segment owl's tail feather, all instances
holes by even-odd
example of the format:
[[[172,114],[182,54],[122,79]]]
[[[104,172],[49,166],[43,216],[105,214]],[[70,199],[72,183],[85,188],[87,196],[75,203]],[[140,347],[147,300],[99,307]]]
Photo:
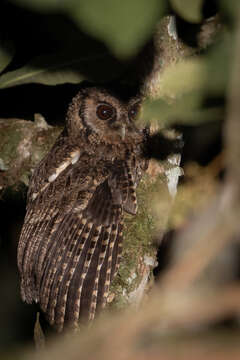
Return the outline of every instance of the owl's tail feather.
[[[79,214],[77,221],[72,219],[70,216],[65,218],[63,222],[50,234],[51,241],[46,241],[47,247],[38,251],[38,256],[41,257],[45,254],[44,263],[40,274],[39,270],[37,278],[40,284],[38,294],[41,308],[46,315],[47,320],[60,332],[66,324],[77,326],[79,319],[92,320],[95,316],[97,309],[105,305],[111,281],[115,272],[119,258],[119,254],[121,246],[122,228],[122,223],[105,226],[93,224],[90,220]],[[38,262],[38,257],[36,257],[36,265]]]
[[[67,321],[68,312],[74,314],[74,306],[69,305],[69,290],[74,280],[74,275],[78,272],[79,277],[78,288],[80,299],[81,297],[81,292],[84,280],[88,271],[89,266],[91,262],[92,256],[95,250],[102,226],[96,226],[92,223],[88,221],[85,225],[80,235],[78,233],[78,239],[71,247],[68,251],[66,256],[62,263],[62,270],[59,278],[56,284],[55,297],[57,298],[56,303],[53,301],[52,317],[52,321],[54,321],[56,328],[60,331],[62,330],[63,326]]]
[[[118,236],[118,225],[112,225],[99,227],[95,226],[95,230],[92,232],[91,241],[87,253],[85,254],[85,258],[80,259],[75,267],[68,287],[67,294],[65,292],[64,316],[61,317],[61,324],[60,328],[66,323],[77,327],[79,320],[92,320],[95,316],[97,309],[101,307],[104,302],[104,296],[107,297],[111,279],[110,277],[112,270],[112,263],[116,264],[117,260],[113,260],[113,249]],[[117,252],[115,251],[114,256],[117,256]],[[94,233],[97,238],[94,239]]]
[[[104,289],[107,285],[107,282],[111,283],[110,275],[112,271],[113,259],[113,250],[118,234],[118,224],[114,224],[111,228],[111,232],[110,237],[106,240],[102,241],[101,250],[97,258],[97,266],[95,272],[95,276],[93,286],[92,294],[88,305],[89,311],[88,316],[89,320],[93,320],[95,316],[97,306],[99,289],[99,285],[100,275],[105,258],[107,263],[106,275],[106,279],[104,285]],[[104,292],[108,297],[108,289],[106,293],[105,289]],[[108,257],[106,255],[108,251]]]
[[[119,268],[122,256],[122,252],[123,236],[123,221],[121,221],[118,226],[118,233],[114,244],[112,258],[112,262],[111,281],[112,281],[114,277],[117,273]]]
[[[52,325],[55,321],[55,303],[57,299],[59,284],[63,275],[67,268],[68,262],[71,257],[72,250],[76,244],[79,244],[79,233],[85,232],[84,231],[87,220],[81,217],[79,218],[77,223],[75,218],[71,218],[71,214],[66,222],[64,220],[56,231],[51,241],[54,245],[49,251],[45,260],[46,266],[41,278],[42,278],[40,290],[40,305],[42,309],[46,314],[49,321]]]
[[[118,225],[116,237],[114,242],[110,242],[107,251],[102,268],[100,275],[99,284],[99,288],[97,302],[99,308],[104,308],[107,302],[109,293],[109,289],[114,276],[116,273],[121,256],[122,248],[122,240],[123,238],[122,233],[123,225],[122,220]]]
[[[49,300],[49,296],[54,278],[57,271],[60,263],[63,257],[66,252],[69,245],[69,238],[70,234],[74,235],[77,229],[75,228],[74,219],[69,215],[64,218],[60,225],[57,221],[52,229],[51,233],[46,241],[46,245],[41,247],[38,253],[37,262],[37,267],[36,271],[38,274],[38,286],[40,297],[40,305],[43,311],[46,312]],[[41,262],[43,262],[41,270],[40,267]]]
[[[109,240],[111,236],[112,229],[112,225],[102,227],[101,233],[99,236],[95,246],[87,255],[82,271],[80,272],[76,269],[72,283],[70,287],[68,300],[67,305],[70,310],[67,315],[66,320],[74,324],[74,327],[78,327],[77,326],[79,319],[87,320],[89,311],[91,307],[92,296],[94,293],[94,286],[96,279],[96,274],[100,267],[101,263],[104,259],[106,255],[107,249],[109,245]],[[72,307],[74,311],[72,313]]]
[[[48,209],[42,210],[36,213],[34,218],[30,220],[29,219],[31,215],[27,216],[25,221],[23,230],[19,241],[18,250],[18,265],[21,276],[21,295],[24,301],[30,303],[39,300],[38,293],[36,285],[37,277],[39,277],[35,273],[35,268],[36,254],[42,244],[41,240],[42,234],[46,234],[50,231],[52,224],[55,220],[56,216],[56,212],[54,208],[50,208]],[[49,221],[50,214],[52,219],[52,221]]]

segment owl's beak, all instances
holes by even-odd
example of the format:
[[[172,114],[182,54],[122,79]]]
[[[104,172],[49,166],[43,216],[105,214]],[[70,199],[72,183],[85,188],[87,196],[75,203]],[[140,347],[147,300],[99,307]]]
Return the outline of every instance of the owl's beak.
[[[125,139],[126,131],[126,126],[123,124],[121,128],[121,139],[124,140]]]

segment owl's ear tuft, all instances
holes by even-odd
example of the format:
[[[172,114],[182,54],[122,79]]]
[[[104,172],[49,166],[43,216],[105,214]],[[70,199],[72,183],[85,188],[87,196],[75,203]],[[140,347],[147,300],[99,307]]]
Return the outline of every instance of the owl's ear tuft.
[[[84,97],[85,97],[81,90],[79,91],[75,97],[72,100],[68,108],[66,118],[66,128],[69,135],[73,135],[77,133],[75,132],[78,131],[83,128],[83,125],[80,117],[79,110],[83,101]]]
[[[66,127],[68,134],[75,137],[84,127],[83,121],[84,107],[85,100],[89,95],[93,89],[97,89],[100,87],[97,87],[95,83],[92,83],[88,81],[82,81],[79,86],[79,90],[75,97],[72,100],[68,108],[66,118]]]
[[[72,100],[68,108],[66,118],[66,126],[68,133],[74,136],[75,135],[83,128],[83,125],[81,115],[84,100],[88,94],[89,92],[89,88],[95,87],[94,86],[94,84],[88,81],[84,81],[80,84],[78,93],[76,95]]]

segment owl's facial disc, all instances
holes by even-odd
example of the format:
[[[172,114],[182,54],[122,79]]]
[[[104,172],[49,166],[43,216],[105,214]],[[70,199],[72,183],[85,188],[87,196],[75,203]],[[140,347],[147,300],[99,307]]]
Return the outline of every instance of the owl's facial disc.
[[[125,122],[117,120],[115,108],[109,104],[105,103],[101,103],[97,106],[96,113],[97,116],[100,120],[109,121],[110,125],[110,128],[114,129],[120,136],[123,141],[125,139],[126,131],[126,126]]]
[[[103,91],[96,93],[96,91],[92,91],[92,93],[84,98],[79,111],[80,118],[84,125],[86,127],[98,135],[100,139],[108,143],[115,143],[137,141],[141,141],[142,135],[141,131],[135,126],[135,120],[139,113],[141,103],[139,99],[133,98],[128,102],[117,98],[118,97],[111,96]]]

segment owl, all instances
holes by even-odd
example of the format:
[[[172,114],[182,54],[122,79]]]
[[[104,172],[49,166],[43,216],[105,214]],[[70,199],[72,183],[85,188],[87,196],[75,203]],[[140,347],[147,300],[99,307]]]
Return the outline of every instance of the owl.
[[[66,326],[77,328],[80,321],[92,321],[96,313],[106,305],[110,285],[118,269],[121,256],[123,233],[123,220],[124,212],[135,215],[137,210],[136,188],[149,163],[144,156],[144,150],[147,139],[147,131],[138,128],[135,123],[141,107],[141,97],[136,95],[128,89],[120,90],[112,86],[104,87],[84,82],[80,87],[78,94],[74,97],[68,108],[65,127],[50,151],[37,166],[30,181],[27,199],[27,210],[18,246],[18,266],[21,279],[21,298],[28,303],[38,303],[48,322],[61,332]]]

